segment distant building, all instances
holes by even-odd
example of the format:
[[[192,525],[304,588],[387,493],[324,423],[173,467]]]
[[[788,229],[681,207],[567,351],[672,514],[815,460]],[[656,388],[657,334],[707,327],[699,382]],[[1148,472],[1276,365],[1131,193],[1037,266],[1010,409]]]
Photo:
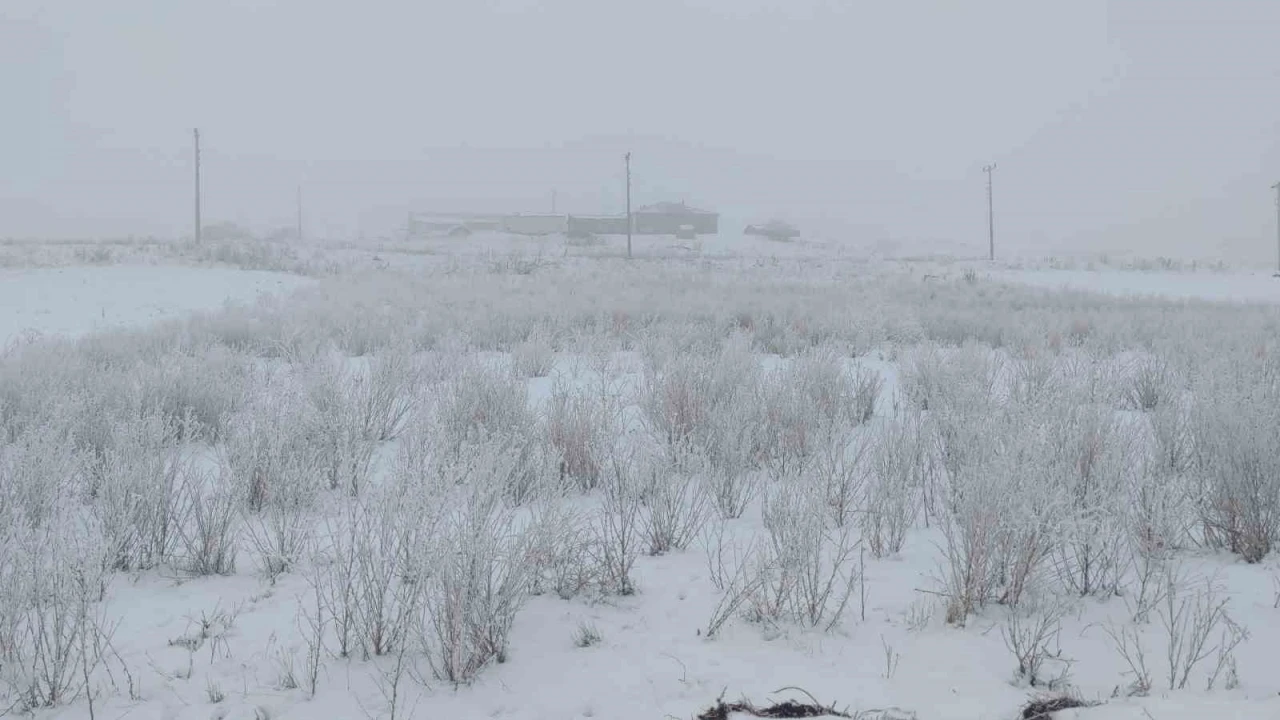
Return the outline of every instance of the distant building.
[[[569,219],[567,215],[549,214],[518,214],[503,216],[502,221],[502,231],[513,234],[537,236],[567,233],[569,228],[568,223]]]
[[[646,235],[673,235],[682,234],[682,226],[690,226],[694,234],[714,235],[718,233],[719,213],[693,208],[684,203],[662,202],[638,208],[632,212],[635,234]]]
[[[773,220],[761,225],[750,225],[745,228],[744,235],[764,237],[772,240],[783,241],[794,239],[800,237],[800,231],[792,225],[780,220]]]
[[[625,235],[627,231],[626,216],[580,216],[572,215],[567,218],[567,235],[574,237],[583,237],[597,235]]]

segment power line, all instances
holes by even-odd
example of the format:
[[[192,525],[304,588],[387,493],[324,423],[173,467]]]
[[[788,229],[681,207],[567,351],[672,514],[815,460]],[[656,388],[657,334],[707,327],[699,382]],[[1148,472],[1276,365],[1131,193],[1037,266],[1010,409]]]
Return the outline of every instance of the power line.
[[[993,172],[997,165],[993,163],[982,168],[987,175],[988,218],[989,234],[989,260],[994,262],[995,258],[994,247],[994,224],[993,201]]]
[[[1277,270],[1276,277],[1280,277],[1280,182],[1278,182],[1271,187],[1276,191],[1277,224],[1276,228],[1277,238]]]
[[[194,238],[197,245],[201,242],[201,188],[200,165],[200,139],[198,128],[193,130],[194,142],[194,155],[195,167],[194,190],[195,195],[194,202]]]
[[[627,251],[628,258],[632,258],[632,233],[633,229],[631,205],[631,171],[630,167],[631,153],[629,150],[625,155],[626,183]]]

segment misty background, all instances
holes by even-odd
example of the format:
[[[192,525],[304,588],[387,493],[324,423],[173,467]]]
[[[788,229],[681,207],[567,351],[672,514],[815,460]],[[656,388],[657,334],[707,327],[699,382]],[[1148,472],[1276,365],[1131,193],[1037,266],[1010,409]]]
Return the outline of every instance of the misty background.
[[[620,212],[624,206],[622,153],[632,150],[635,203],[680,199],[724,213],[723,228],[780,215],[849,245],[983,252],[987,241],[984,164],[995,162],[996,233],[1000,248],[1034,253],[1107,252],[1262,260],[1276,256],[1272,184],[1280,179],[1280,4],[1271,0],[1077,0],[1055,4],[1008,0],[857,2],[853,0],[520,0],[334,1],[4,0],[0,14],[0,237],[189,236],[192,199],[191,128],[202,129],[205,222],[232,221],[260,231],[293,224],[295,188],[303,186],[308,235],[336,238],[393,234],[409,210],[546,211],[554,188],[561,212]]]

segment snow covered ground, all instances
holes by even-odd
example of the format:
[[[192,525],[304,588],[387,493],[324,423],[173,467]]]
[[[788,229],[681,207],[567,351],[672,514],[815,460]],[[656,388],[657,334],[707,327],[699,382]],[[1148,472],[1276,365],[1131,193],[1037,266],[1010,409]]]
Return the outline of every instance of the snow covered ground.
[[[306,278],[279,273],[244,271],[222,268],[198,268],[173,265],[114,265],[0,270],[0,348],[34,331],[43,335],[75,336],[108,329],[143,325],[160,320],[177,318],[193,311],[215,309],[224,303],[252,301],[264,293],[285,293],[306,283]]]
[[[1210,355],[1237,371],[1275,348],[1253,333],[1270,321],[1259,310],[1193,307],[1166,328],[1163,307],[1132,308],[1117,297],[1087,308],[1022,296],[990,280],[1111,293],[1272,302],[1271,277],[1027,271],[921,283],[937,269],[868,263],[816,244],[792,254],[723,243],[701,264],[683,262],[680,247],[628,266],[612,255],[504,239],[456,253],[344,252],[349,274],[325,280],[219,268],[112,266],[0,272],[0,340],[31,330],[69,336],[138,325],[268,293],[300,292],[270,306],[208,313],[187,330],[202,343],[161,339],[114,365],[71,343],[50,356],[36,346],[0,367],[0,460],[0,497],[42,507],[19,479],[59,478],[70,514],[88,507],[90,547],[40,541],[39,528],[0,541],[0,642],[0,696],[19,708],[41,673],[20,631],[58,609],[20,603],[50,596],[18,569],[74,566],[103,547],[128,556],[128,568],[108,573],[104,600],[89,604],[103,631],[57,673],[71,696],[30,708],[38,718],[89,718],[83,670],[97,717],[127,720],[438,718],[507,718],[515,720],[692,718],[717,700],[820,700],[869,719],[885,707],[922,720],[1013,720],[1027,699],[1048,691],[1019,675],[1010,637],[1043,620],[1047,631],[1031,640],[1045,679],[1099,707],[1062,711],[1058,720],[1280,718],[1280,685],[1268,663],[1280,639],[1280,574],[1273,556],[1254,564],[1189,540],[1199,515],[1189,488],[1183,503],[1132,509],[1130,498],[1181,494],[1186,473],[1129,477],[1132,457],[1170,449],[1138,431],[1105,456],[1119,494],[1081,512],[1077,526],[1050,522],[1074,511],[1035,470],[971,451],[973,475],[1023,485],[970,487],[995,493],[986,523],[1013,532],[996,551],[1016,560],[1029,531],[1053,529],[1033,556],[1029,600],[1017,610],[991,599],[947,622],[955,572],[952,533],[975,516],[949,515],[922,446],[911,452],[901,493],[890,470],[859,474],[845,527],[831,521],[833,471],[793,474],[781,465],[699,477],[672,510],[691,521],[700,501],[702,530],[682,549],[634,557],[630,594],[594,575],[563,595],[545,588],[519,605],[502,653],[460,685],[440,679],[441,637],[494,609],[441,577],[451,535],[411,532],[442,521],[435,509],[474,507],[423,480],[414,447],[433,455],[463,425],[482,415],[554,454],[539,483],[562,475],[572,449],[627,448],[662,457],[673,413],[702,429],[813,433],[833,378],[880,378],[871,418],[837,421],[840,439],[882,444],[916,420],[944,423],[956,448],[996,448],[996,436],[1032,454],[1052,450],[1026,439],[1038,428],[1109,443],[1093,426],[1060,424],[1060,388],[1085,394],[1129,427],[1169,428],[1179,449],[1183,416],[1128,405],[1146,387],[1176,409],[1174,382],[1204,394],[1213,379],[1182,374]],[[632,516],[609,510],[605,489],[543,494],[513,510],[506,530],[535,527],[552,539],[503,554],[507,536],[491,536],[485,581],[528,570],[544,585],[572,585],[572,572],[595,573],[611,542],[607,523],[631,516],[642,548],[655,527],[655,494]],[[188,460],[209,472],[207,488],[177,489],[162,517],[196,524],[155,558],[137,539],[152,504],[101,488],[139,488],[129,452]],[[809,585],[822,621],[796,622],[799,605],[770,605],[784,589],[775,544],[801,527],[818,527],[821,558]],[[178,442],[117,411],[130,383],[200,415],[203,430]],[[121,449],[85,495],[78,462],[42,428],[71,421],[68,438],[82,438],[94,417],[118,418],[104,445]],[[1022,424],[986,424],[988,397],[968,394],[986,371],[976,357],[1001,360],[998,384],[1020,394]],[[256,509],[246,468],[260,468],[292,491],[340,469],[341,484],[308,489],[305,511],[294,514],[270,492]],[[1199,617],[1213,619],[1184,688],[1169,689],[1169,639],[1185,643]],[[1092,533],[1115,550],[1089,549],[1121,593],[1069,591]],[[391,438],[352,436],[358,406],[384,415],[408,397],[406,425]],[[255,531],[278,540],[302,525],[312,545],[284,549],[289,571],[267,574]],[[1157,536],[1179,550],[1153,570],[1141,596],[1133,542]],[[722,518],[714,499],[726,476],[752,489],[740,517]],[[365,579],[337,582],[341,540],[380,543],[359,552]],[[193,557],[225,540],[239,552],[233,567],[193,573]],[[350,451],[289,469],[269,462],[309,453],[317,433]],[[360,648],[377,631],[407,628],[403,643],[367,660]],[[900,551],[873,552],[870,541],[897,517],[907,518]],[[1130,698],[1137,644],[1152,687]],[[316,597],[315,587],[367,590],[356,603]],[[934,347],[953,337],[1001,342],[963,351]],[[1155,347],[1170,365],[1133,364],[1134,352]],[[745,599],[714,634],[710,626],[736,592]],[[753,542],[768,571],[733,560]],[[338,626],[352,624],[352,652],[341,658]],[[855,550],[838,562],[833,544],[846,530]],[[780,529],[764,512],[796,503]],[[730,453],[732,442],[709,430],[703,442]],[[333,367],[330,352],[368,356]],[[938,402],[952,408],[961,422],[947,426]],[[787,497],[788,482],[817,495]],[[364,387],[396,391],[372,400]],[[1144,596],[1148,619],[1133,620]]]
[[[1280,303],[1280,279],[1267,272],[1135,272],[1106,269],[1093,271],[1081,270],[1005,270],[992,274],[997,279],[1051,289],[1067,289],[1126,296],[1142,296],[1175,299],[1197,299],[1243,303]]]

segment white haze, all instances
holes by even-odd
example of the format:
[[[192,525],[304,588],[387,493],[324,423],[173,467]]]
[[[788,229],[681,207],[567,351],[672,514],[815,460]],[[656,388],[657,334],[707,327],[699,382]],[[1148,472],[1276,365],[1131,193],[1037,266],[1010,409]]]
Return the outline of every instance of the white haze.
[[[590,212],[622,209],[622,152],[634,151],[636,202],[682,198],[744,220],[786,215],[855,245],[889,240],[969,250],[986,246],[985,163],[996,162],[997,233],[1002,248],[1049,253],[1074,249],[1256,260],[1274,256],[1272,185],[1280,176],[1280,5],[1272,0],[1086,0],[1052,3],[1006,0],[869,2],[801,0],[527,0],[334,1],[4,0],[0,19],[0,238],[189,233],[192,126],[203,132],[206,218],[266,228],[292,223],[295,187],[304,187],[309,233],[333,237],[388,233],[409,209],[546,210],[555,187],[561,211]]]

